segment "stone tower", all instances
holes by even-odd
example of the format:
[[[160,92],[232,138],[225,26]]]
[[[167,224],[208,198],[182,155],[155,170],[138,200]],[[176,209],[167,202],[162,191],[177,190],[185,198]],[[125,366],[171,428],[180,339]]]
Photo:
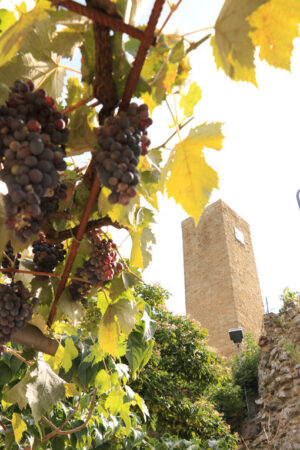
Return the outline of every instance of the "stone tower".
[[[187,314],[198,321],[204,328],[208,329],[208,342],[221,356],[230,357],[237,354],[237,350],[234,344],[229,340],[228,329],[242,327],[245,332],[251,332],[258,342],[262,329],[264,310],[250,234],[249,225],[221,200],[205,208],[197,228],[193,219],[189,218],[182,222],[186,307]]]

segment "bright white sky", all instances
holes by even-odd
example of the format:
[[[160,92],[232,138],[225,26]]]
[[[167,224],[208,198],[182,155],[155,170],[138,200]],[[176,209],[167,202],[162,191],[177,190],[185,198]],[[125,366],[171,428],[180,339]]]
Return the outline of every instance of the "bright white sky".
[[[300,40],[296,39],[291,72],[271,68],[257,59],[257,78],[259,89],[247,83],[237,83],[232,81],[216,68],[209,43],[205,43],[191,54],[192,76],[202,89],[202,99],[196,107],[192,127],[204,122],[220,121],[225,123],[223,130],[226,137],[222,151],[206,150],[207,162],[219,173],[220,189],[213,192],[210,203],[220,198],[249,223],[263,298],[268,297],[269,309],[276,311],[280,306],[279,297],[286,286],[293,290],[299,290],[300,212],[296,199],[296,193],[300,186],[299,170],[300,166],[300,132],[299,115],[300,93]],[[183,262],[181,222],[187,216],[175,202],[163,200],[159,203],[162,209],[155,228],[157,241],[151,266],[144,272],[144,280],[151,282],[158,282],[173,294],[168,305],[173,312],[185,312]],[[180,34],[213,25],[223,4],[222,0],[201,1],[197,0],[184,0],[172,18],[166,31],[178,30]],[[165,122],[155,112],[153,118],[159,132],[149,131],[155,145],[162,141],[160,136],[167,134],[167,123],[163,130],[160,124]],[[197,33],[189,38],[199,40],[204,34]]]
[[[249,223],[263,298],[268,297],[269,309],[275,312],[280,306],[279,296],[287,285],[291,290],[299,290],[300,227],[300,212],[296,200],[296,193],[300,186],[300,155],[299,148],[300,136],[299,115],[300,93],[300,39],[295,41],[291,73],[273,68],[257,60],[257,78],[259,89],[247,83],[235,83],[225,76],[223,72],[217,71],[208,41],[191,53],[192,77],[202,89],[202,99],[195,109],[192,127],[207,122],[220,121],[225,123],[223,131],[226,137],[222,151],[206,150],[207,162],[219,173],[220,189],[213,192],[210,203],[220,198]],[[160,209],[154,229],[158,244],[154,247],[152,263],[142,276],[146,282],[158,283],[173,294],[168,305],[173,312],[185,313],[183,261],[181,223],[188,215],[174,201],[161,198]],[[183,33],[214,25],[224,0],[184,0],[164,31]],[[163,142],[170,133],[168,126],[171,122],[166,110],[162,108],[153,114],[154,124],[148,131],[154,147]],[[119,231],[113,235],[119,244],[127,234]],[[128,256],[128,239],[121,249],[123,256]],[[191,41],[200,39],[204,34],[198,33],[190,36]],[[4,0],[0,7],[6,7],[8,1]],[[148,11],[143,10],[143,17],[148,17]],[[145,3],[151,8],[153,1]]]

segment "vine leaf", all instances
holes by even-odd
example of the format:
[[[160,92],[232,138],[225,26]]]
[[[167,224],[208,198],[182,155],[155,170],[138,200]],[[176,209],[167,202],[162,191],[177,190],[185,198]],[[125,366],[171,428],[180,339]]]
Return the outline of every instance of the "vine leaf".
[[[202,92],[201,89],[196,82],[192,82],[189,87],[187,94],[182,94],[180,100],[179,104],[183,111],[186,118],[191,117],[193,114],[194,109],[195,105],[199,102],[202,96]]]
[[[54,373],[48,364],[43,361],[38,361],[37,366],[31,373],[31,381],[27,384],[26,395],[27,399],[32,411],[33,417],[37,423],[40,417],[62,398],[65,396],[65,382],[59,376]]]
[[[0,9],[0,35],[2,34],[16,22],[16,17],[14,13],[14,12],[4,9]]]
[[[74,344],[73,339],[69,337],[69,338],[66,339],[65,343],[65,347],[63,357],[61,364],[61,367],[65,370],[66,374],[70,369],[72,366],[72,362],[78,355],[78,351],[75,345]]]
[[[254,45],[260,48],[259,56],[269,64],[275,67],[290,70],[290,61],[293,49],[293,41],[299,34],[300,10],[300,4],[298,0],[271,0],[261,6],[248,17],[248,22],[253,30],[249,34]]]
[[[26,36],[32,29],[38,23],[46,18],[47,14],[46,10],[49,8],[49,4],[48,0],[39,0],[36,5],[31,11],[21,14],[19,20],[16,22],[9,28],[0,36],[0,67],[12,59],[14,55],[18,52]]]
[[[95,43],[93,29],[91,26],[84,35],[82,44],[80,48],[82,56],[81,63],[82,81],[83,81],[89,84],[92,84],[95,73]]]
[[[196,223],[199,221],[202,212],[209,199],[212,189],[218,187],[218,175],[206,162],[203,153],[203,148],[206,147],[218,150],[222,149],[222,142],[223,136],[220,123],[213,123],[207,124],[205,123],[195,128],[191,129],[190,133],[185,139],[175,146],[164,169],[164,175],[167,179],[165,185],[168,196],[174,198],[177,203],[179,203],[188,214],[193,217]]]
[[[12,426],[15,438],[17,443],[19,443],[21,440],[23,433],[23,432],[27,430],[27,426],[25,422],[22,419],[19,413],[13,413],[12,418]]]
[[[171,50],[169,57],[169,61],[172,63],[176,63],[180,61],[185,55],[184,43],[183,39],[181,39],[175,44]]]
[[[119,389],[114,389],[109,393],[105,402],[105,408],[109,409],[112,415],[117,415],[120,410],[121,410],[123,403],[124,392],[123,392]]]
[[[249,22],[246,20],[248,16],[267,0],[226,0],[219,15],[215,25],[215,36],[211,39],[211,43],[218,69],[221,67],[228,76],[236,81],[249,81],[256,85],[254,58],[254,52],[255,48],[249,36],[250,26]]]
[[[8,81],[20,78],[30,79],[34,81],[36,88],[43,88],[47,91],[48,95],[52,96],[56,98],[60,96],[64,85],[65,69],[59,67],[59,58],[55,54],[46,61],[41,60],[37,61],[30,52],[25,54],[19,54],[1,68],[0,77],[0,82],[4,84]]]
[[[141,207],[138,211],[136,217],[136,225],[134,230],[130,230],[132,241],[131,258],[130,256],[131,263],[134,267],[141,268],[142,270],[148,266],[151,261],[152,257],[152,244],[156,243],[155,237],[150,227],[150,223],[155,223],[152,211],[145,207]]]
[[[156,103],[159,104],[166,98],[167,94],[171,93],[173,87],[175,83],[177,72],[178,65],[176,63],[172,63],[167,61],[165,61],[151,84],[152,92],[152,96]]]
[[[147,341],[151,340],[154,336],[156,328],[156,322],[153,320],[151,318],[148,312],[147,313],[146,307],[148,307],[147,303],[145,306],[145,309],[143,315],[141,319],[144,323],[144,337],[145,341]]]
[[[28,371],[22,379],[9,390],[5,393],[3,397],[6,402],[11,403],[17,403],[20,409],[24,409],[26,406],[28,402],[26,395],[27,384],[31,378],[31,375],[29,371]]]
[[[131,301],[122,297],[118,302],[109,305],[100,322],[99,333],[99,344],[102,349],[113,356],[117,356],[118,342],[121,332],[127,335],[131,332],[135,325],[136,321],[136,316],[138,312],[137,306]]]
[[[106,393],[110,388],[110,380],[109,376],[105,370],[103,369],[98,372],[96,377],[95,380],[95,386],[97,386],[99,395],[102,394]]]
[[[95,110],[83,104],[81,107],[74,110],[68,114],[70,121],[68,127],[70,131],[68,142],[68,156],[79,154],[92,149],[96,141],[96,136],[94,129],[96,114]],[[67,84],[68,93],[67,96],[67,106],[69,106],[77,103],[92,94],[82,86],[78,78],[73,77],[69,77]]]
[[[135,211],[137,207],[138,198],[136,197],[132,198],[127,206],[123,206],[119,204],[115,204],[113,205],[108,201],[108,197],[110,193],[110,190],[102,186],[100,194],[98,198],[98,209],[101,217],[108,215],[113,222],[117,222],[125,227],[130,228],[134,227],[135,217]]]
[[[136,330],[134,330],[130,335],[128,339],[126,354],[126,358],[128,362],[130,368],[132,372],[132,376],[134,377],[138,370],[145,366],[149,360],[151,356],[154,343],[155,340],[145,341],[143,334]]]

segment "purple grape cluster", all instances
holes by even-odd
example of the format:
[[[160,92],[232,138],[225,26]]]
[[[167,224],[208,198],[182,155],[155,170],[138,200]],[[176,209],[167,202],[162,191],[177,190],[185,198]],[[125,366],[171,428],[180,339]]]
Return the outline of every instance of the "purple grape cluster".
[[[65,257],[66,253],[63,244],[49,244],[46,240],[45,234],[41,232],[38,239],[33,242],[32,246],[32,250],[34,255],[33,259],[34,265],[34,270],[38,272],[45,272],[52,273],[55,268],[57,267],[58,263],[63,261]],[[47,276],[38,276],[37,278],[44,280],[48,278]]]
[[[1,264],[3,268],[12,268],[19,269],[21,253],[16,253],[18,254],[14,255],[14,251],[10,241],[7,242],[4,252],[6,254],[3,256]],[[9,278],[13,278],[14,273],[7,273],[5,275]]]
[[[5,224],[8,229],[14,229],[15,237],[24,242],[39,231],[45,219],[55,208],[59,198],[65,198],[67,187],[61,184],[59,172],[66,170],[66,164],[64,160],[65,152],[65,144],[68,138],[67,118],[58,112],[53,98],[48,96],[43,89],[34,90],[34,85],[32,81],[25,82],[18,80],[11,89],[9,97],[6,103],[0,107],[0,156],[3,168],[0,172],[0,179],[7,184],[8,193],[4,198],[4,203],[7,219]]]
[[[85,298],[87,295],[89,290],[95,285],[100,286],[113,279],[114,275],[122,270],[122,264],[117,261],[117,256],[116,245],[112,240],[105,237],[101,234],[101,230],[98,229],[90,232],[90,236],[92,245],[92,251],[89,259],[85,261],[82,267],[77,269],[75,276],[89,280],[90,284],[75,280],[69,285],[70,292],[73,300],[81,300],[83,304],[87,302]]]
[[[31,320],[33,311],[33,307],[37,304],[38,300],[36,297],[32,298],[29,290],[25,287],[21,281],[17,281],[8,285],[4,284],[0,284],[0,346],[6,342],[10,341],[11,336],[19,330],[24,327],[27,321]]]
[[[110,204],[119,203],[126,206],[136,194],[136,186],[139,182],[139,175],[137,170],[140,154],[145,155],[150,142],[147,136],[146,128],[152,124],[147,105],[143,104],[139,106],[135,103],[131,103],[126,111],[119,111],[117,115],[108,117],[100,128],[98,138],[98,148],[96,152],[97,172],[102,185],[110,189],[111,193],[108,198]]]

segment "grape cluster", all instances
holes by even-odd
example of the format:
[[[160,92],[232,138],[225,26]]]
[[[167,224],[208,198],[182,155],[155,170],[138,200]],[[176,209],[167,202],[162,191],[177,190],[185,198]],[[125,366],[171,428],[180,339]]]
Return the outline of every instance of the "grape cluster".
[[[4,253],[5,251],[5,255],[3,258],[1,263],[3,268],[12,268],[12,267],[19,270],[21,253],[17,253],[15,257],[14,252],[14,251],[10,241],[8,241],[5,248]],[[10,278],[14,278],[12,273],[7,273],[6,276]]]
[[[46,238],[45,234],[41,232],[38,239],[33,242],[32,246],[32,250],[34,255],[33,259],[34,265],[34,270],[38,272],[46,272],[51,273],[57,267],[58,263],[63,261],[65,257],[66,253],[63,244],[55,244],[53,245],[46,242]],[[36,277],[45,280],[49,277],[43,276]]]
[[[89,259],[85,261],[82,267],[77,269],[75,276],[81,278],[89,280],[89,284],[75,279],[69,286],[70,291],[73,301],[81,300],[83,304],[87,302],[85,298],[87,295],[89,290],[95,285],[100,286],[113,279],[114,275],[122,270],[122,264],[117,261],[117,255],[116,246],[111,239],[101,236],[101,230],[95,230],[90,233],[92,247],[92,251]]]
[[[0,284],[0,345],[1,345],[10,340],[12,334],[16,333],[20,329],[24,327],[27,321],[31,319],[33,311],[33,307],[37,304],[38,299],[36,297],[32,298],[29,290],[25,287],[21,281],[17,281],[8,285]]]
[[[83,333],[85,334],[94,333],[92,334],[97,334],[97,330],[102,316],[101,311],[96,305],[88,303],[86,311],[85,314],[81,322],[80,327]]]
[[[53,98],[48,96],[43,89],[34,90],[34,85],[32,81],[25,82],[18,80],[11,89],[9,97],[6,103],[0,107],[0,157],[3,168],[0,172],[0,179],[7,184],[8,193],[4,198],[4,203],[7,219],[5,224],[8,229],[14,230],[16,239],[26,242],[33,234],[37,233],[48,214],[55,210],[58,198],[65,198],[66,192],[66,186],[61,185],[59,180],[60,176],[58,172],[66,170],[66,164],[64,160],[65,152],[65,144],[68,138],[67,118],[58,112]]]
[[[101,183],[112,191],[108,198],[110,204],[119,203],[126,206],[136,194],[136,186],[139,182],[139,175],[137,170],[140,154],[145,155],[150,142],[147,136],[146,128],[152,124],[147,105],[143,104],[139,106],[135,103],[131,103],[126,111],[119,111],[117,115],[108,117],[100,128],[98,138],[98,148],[96,152],[97,172]]]

